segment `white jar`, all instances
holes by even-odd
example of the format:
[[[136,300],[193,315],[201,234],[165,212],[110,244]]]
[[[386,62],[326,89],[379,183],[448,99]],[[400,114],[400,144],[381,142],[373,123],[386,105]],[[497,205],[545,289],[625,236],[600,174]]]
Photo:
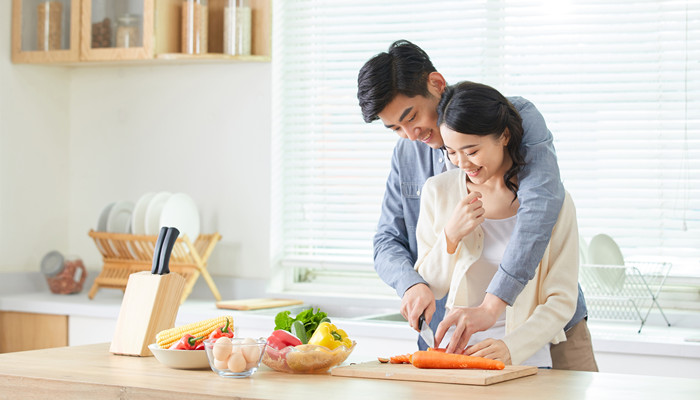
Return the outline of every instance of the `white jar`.
[[[252,10],[249,4],[248,0],[228,0],[224,10],[224,36],[223,41],[225,54],[234,55],[251,55],[252,22]]]

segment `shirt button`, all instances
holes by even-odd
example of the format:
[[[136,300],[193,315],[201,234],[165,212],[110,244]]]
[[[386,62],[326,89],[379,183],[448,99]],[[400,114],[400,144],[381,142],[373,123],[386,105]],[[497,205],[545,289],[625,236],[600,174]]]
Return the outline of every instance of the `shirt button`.
[[[420,193],[420,191],[419,189],[416,193],[416,195],[418,195],[419,197]]]
[[[439,158],[439,162],[442,163],[443,162],[443,158]]]

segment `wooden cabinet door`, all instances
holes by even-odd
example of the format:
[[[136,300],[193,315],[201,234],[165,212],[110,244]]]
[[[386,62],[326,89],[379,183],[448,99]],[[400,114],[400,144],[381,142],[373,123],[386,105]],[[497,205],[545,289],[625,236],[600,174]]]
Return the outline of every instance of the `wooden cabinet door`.
[[[79,0],[55,0],[51,1],[37,0],[12,0],[12,34],[11,45],[12,61],[16,63],[57,63],[76,62],[79,58],[79,31],[81,6]]]
[[[0,311],[0,353],[40,349],[46,348],[68,346],[68,315],[63,315],[41,314],[18,312]]]
[[[121,0],[83,0],[80,30],[80,61],[108,61],[153,59],[154,18],[154,0],[135,0],[128,2]],[[123,40],[123,35],[132,32],[136,32],[137,41],[129,44],[129,40]],[[124,24],[126,19],[135,21],[134,30]]]

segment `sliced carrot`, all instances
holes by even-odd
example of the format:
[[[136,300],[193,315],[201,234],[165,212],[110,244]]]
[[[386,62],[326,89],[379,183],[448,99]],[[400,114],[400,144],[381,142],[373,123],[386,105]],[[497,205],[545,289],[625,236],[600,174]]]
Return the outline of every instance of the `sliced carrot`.
[[[412,354],[411,360],[413,365],[418,368],[453,369],[460,369],[471,368],[478,369],[501,370],[505,367],[503,362],[480,357],[469,356],[460,354],[445,353],[438,351],[418,351]]]
[[[378,356],[378,361],[381,363],[387,363],[389,362],[389,358],[379,357]]]
[[[446,352],[446,348],[428,348],[427,351],[435,351],[444,353]]]
[[[411,363],[410,362],[410,358],[411,354],[405,354],[403,355],[399,355],[390,357],[390,363],[395,364]]]

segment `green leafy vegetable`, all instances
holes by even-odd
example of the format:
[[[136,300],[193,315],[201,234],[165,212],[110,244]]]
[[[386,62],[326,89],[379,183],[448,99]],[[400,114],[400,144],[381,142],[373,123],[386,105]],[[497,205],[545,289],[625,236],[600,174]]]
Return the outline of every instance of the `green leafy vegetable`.
[[[275,318],[275,330],[280,329],[288,331],[292,334],[292,324],[297,321],[301,322],[305,329],[306,337],[310,338],[318,326],[324,319],[330,321],[326,313],[319,310],[318,308],[315,312],[313,307],[298,313],[295,317],[291,317],[291,311],[284,311],[277,314]]]

